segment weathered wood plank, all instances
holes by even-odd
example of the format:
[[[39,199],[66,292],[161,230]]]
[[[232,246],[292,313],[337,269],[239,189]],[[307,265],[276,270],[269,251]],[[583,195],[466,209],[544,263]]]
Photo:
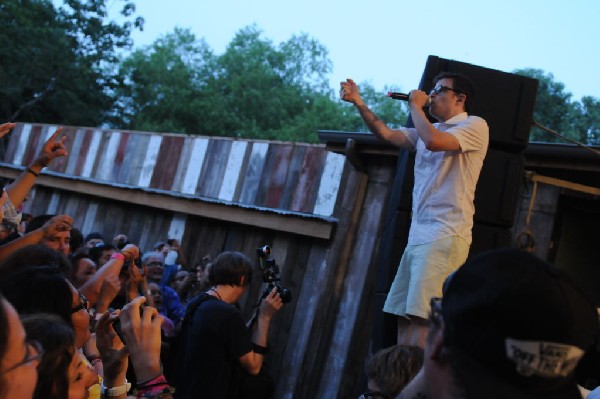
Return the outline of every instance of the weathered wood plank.
[[[185,170],[185,174],[181,190],[182,193],[191,194],[195,194],[200,174],[201,174],[208,145],[208,139],[204,138],[194,138],[191,151],[189,164]]]
[[[146,155],[144,159],[142,168],[139,179],[137,185],[141,187],[149,187],[156,164],[156,162],[162,140],[162,136],[158,135],[151,135],[149,143],[147,149]]]
[[[318,147],[310,147],[306,149],[305,158],[299,178],[298,183],[295,188],[292,202],[290,205],[290,210],[302,212],[312,212],[317,195],[318,185],[326,154]]]
[[[291,157],[293,153],[294,146],[290,144],[286,145],[272,146],[270,147],[277,150],[273,152],[274,157],[273,164],[270,165],[271,171],[270,177],[267,181],[266,175],[264,181],[265,186],[260,189],[264,194],[264,200],[261,205],[272,208],[278,208],[281,200],[284,194],[285,185],[289,167],[291,161]]]
[[[269,144],[264,142],[253,142],[251,153],[248,163],[244,182],[240,196],[240,202],[247,204],[255,204],[255,201],[262,176],[263,168]]]
[[[94,165],[96,164],[96,160],[100,143],[102,139],[102,131],[98,130],[93,130],[91,138],[89,145],[89,147],[83,168],[81,174],[82,177],[91,177],[94,170]]]
[[[179,158],[185,140],[184,137],[166,136],[163,139],[154,170],[150,187],[168,190],[172,187],[177,170]]]
[[[292,201],[294,192],[299,180],[299,178],[304,160],[307,146],[301,145],[295,145],[291,159],[282,196],[277,207],[281,209],[290,209],[290,205]]]
[[[312,213],[319,215],[329,216],[333,215],[333,211],[338,197],[338,193],[341,182],[341,178],[346,160],[344,156],[331,152],[327,152],[327,154],[324,169],[322,173],[316,200]]]
[[[196,194],[200,196],[212,198],[217,198],[222,184],[230,152],[232,142],[229,140],[223,140],[213,139],[209,142],[201,174],[200,175],[196,190]]]
[[[114,180],[114,175],[113,170],[118,149],[121,138],[121,133],[117,131],[114,131],[105,133],[102,145],[103,150],[99,156],[99,160],[94,178],[105,181],[110,181]]]
[[[233,201],[241,182],[241,173],[248,146],[248,141],[234,141],[231,146],[229,157],[223,178],[223,182],[217,198],[227,201]]]
[[[2,154],[2,161],[6,163],[12,163],[17,164],[16,158],[17,154],[20,150],[20,143],[23,139],[26,143],[27,142],[31,129],[31,125],[19,123],[15,127],[9,135],[3,139],[8,141],[7,147],[1,147],[6,149]]]

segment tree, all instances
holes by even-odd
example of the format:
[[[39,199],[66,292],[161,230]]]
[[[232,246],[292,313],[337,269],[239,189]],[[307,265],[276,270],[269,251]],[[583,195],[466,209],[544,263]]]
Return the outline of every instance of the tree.
[[[555,81],[552,74],[539,69],[528,68],[512,71],[517,74],[537,79],[539,83],[533,118],[536,122],[557,132],[564,136],[585,144],[600,144],[599,136],[600,126],[600,103],[598,99],[588,96],[582,98],[581,103],[571,100],[572,94],[567,92],[563,83]],[[531,132],[530,141],[555,142],[565,143],[564,139],[534,127]]]
[[[215,97],[211,104],[202,90],[208,85],[216,70],[215,58],[204,41],[198,41],[189,30],[177,29],[174,32],[158,39],[152,45],[135,51],[122,62],[120,74],[126,78],[126,84],[117,91],[122,105],[121,126],[139,130],[166,132],[182,132],[193,133],[206,122],[212,119],[210,111],[219,108],[219,99]]]
[[[239,30],[222,55],[216,56],[203,40],[198,40],[189,30],[178,29],[145,48],[136,51],[123,62],[121,72],[128,84],[119,91],[123,110],[122,116],[126,127],[139,130],[179,132],[194,134],[311,142],[318,142],[317,131],[321,129],[354,131],[366,129],[356,111],[337,97],[337,91],[330,89],[328,78],[331,68],[326,49],[315,40],[305,35],[292,36],[289,40],[277,45],[262,37],[261,31],[253,25]],[[405,110],[398,112],[398,103],[378,93],[367,83],[364,88],[367,101],[394,124],[406,118]]]
[[[106,121],[112,113],[114,91],[122,82],[114,73],[119,51],[131,46],[130,31],[135,28],[141,28],[143,19],[134,17],[135,6],[126,1],[122,11],[126,21],[120,24],[107,19],[106,0],[64,0],[63,6],[56,8],[49,0],[4,0],[0,5],[0,22],[4,28],[0,32],[0,50],[4,56],[0,59],[0,119],[96,126]]]

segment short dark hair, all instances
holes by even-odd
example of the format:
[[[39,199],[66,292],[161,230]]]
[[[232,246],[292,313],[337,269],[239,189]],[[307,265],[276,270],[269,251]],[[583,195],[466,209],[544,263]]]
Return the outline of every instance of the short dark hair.
[[[105,251],[114,250],[116,251],[116,247],[114,245],[108,244],[100,244],[96,246],[89,249],[89,258],[97,265],[100,258],[103,254]]]
[[[57,215],[53,214],[46,214],[44,215],[39,215],[34,217],[28,222],[25,230],[25,234],[29,233],[40,228],[47,222]]]
[[[70,231],[70,240],[69,244],[71,252],[72,254],[84,244],[84,241],[83,236],[80,230],[76,228],[72,228]]]
[[[475,86],[471,79],[465,75],[461,73],[451,72],[442,72],[434,77],[433,82],[435,85],[439,80],[446,79],[452,79],[453,83],[453,88],[455,91],[465,95],[465,111],[470,113],[474,101],[475,91]]]
[[[237,285],[237,286],[241,285],[242,277],[247,285],[251,281],[253,270],[253,265],[251,260],[245,255],[239,252],[228,251],[219,254],[211,264],[208,277],[210,285]]]
[[[26,246],[15,251],[8,256],[4,261],[0,263],[0,280],[4,278],[8,275],[19,270],[29,267],[42,266],[47,266],[56,267],[65,276],[70,276],[72,268],[69,259],[63,254],[57,251],[51,249],[41,244],[35,244]]]
[[[101,239],[104,243],[105,241],[105,240],[103,236],[100,232],[91,232],[85,236],[84,241],[86,244],[89,240],[94,239]]]
[[[69,385],[68,372],[72,358],[75,354],[74,331],[59,317],[52,314],[34,314],[23,316],[21,319],[28,338],[39,341],[44,349],[44,354],[38,366],[38,376],[33,399],[55,399],[68,397],[68,389]]]
[[[71,289],[65,277],[61,274],[57,268],[48,266],[41,266],[39,267],[30,267],[17,271],[6,277],[0,280],[0,289],[3,293],[5,297],[15,308],[20,315],[38,313],[49,313],[58,315],[72,328],[71,312],[73,299]]]

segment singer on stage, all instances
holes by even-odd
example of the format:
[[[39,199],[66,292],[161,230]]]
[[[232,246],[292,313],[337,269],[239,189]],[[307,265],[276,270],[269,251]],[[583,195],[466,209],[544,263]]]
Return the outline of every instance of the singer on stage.
[[[408,242],[384,306],[384,312],[398,315],[398,343],[424,346],[428,330],[427,320],[430,310],[430,298],[442,296],[442,285],[446,277],[465,262],[471,245],[474,208],[474,193],[488,145],[489,131],[486,121],[479,117],[467,115],[473,104],[474,88],[471,80],[461,74],[444,72],[434,78],[434,87],[429,94],[419,90],[410,91],[408,102],[415,128],[391,129],[370,110],[361,97],[357,86],[351,78],[341,83],[340,95],[343,100],[354,104],[370,131],[379,138],[399,147],[416,151],[414,175],[412,218]],[[429,104],[429,114],[439,122],[429,123],[423,108]]]

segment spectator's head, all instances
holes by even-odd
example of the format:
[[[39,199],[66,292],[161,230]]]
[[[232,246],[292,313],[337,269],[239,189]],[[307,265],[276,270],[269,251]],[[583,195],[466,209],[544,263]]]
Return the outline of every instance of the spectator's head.
[[[82,253],[77,253],[71,257],[72,271],[70,280],[77,289],[82,286],[92,278],[96,272],[96,266],[94,262],[89,258],[89,255]]]
[[[83,236],[80,230],[76,228],[72,228],[70,232],[70,244],[69,242],[70,248],[70,254],[73,254],[79,249],[83,246],[84,240]]]
[[[189,274],[189,272],[185,270],[181,270],[176,273],[176,274],[173,280],[170,285],[175,291],[179,293],[183,286],[183,284],[186,278]]]
[[[18,398],[29,399],[33,397],[34,390],[38,379],[37,374],[37,368],[40,359],[39,354],[36,350],[37,346],[30,342],[26,334],[18,314],[12,305],[0,295],[0,398]]]
[[[230,251],[219,254],[211,264],[209,268],[209,283],[211,286],[222,285],[239,286],[244,287],[250,283],[253,271],[253,265],[251,260],[245,255],[239,252],[228,252]]]
[[[69,259],[60,252],[55,251],[41,244],[27,246],[19,249],[9,255],[2,263],[0,279],[14,272],[28,267],[43,266],[50,266],[58,269],[63,276],[70,276],[72,269]]]
[[[160,252],[153,251],[144,253],[142,257],[142,266],[145,266],[147,269],[147,277],[149,281],[159,282],[162,278],[164,270],[164,255]]]
[[[98,375],[84,364],[81,360],[80,355],[75,346],[73,331],[65,322],[56,315],[48,314],[33,314],[24,316],[22,320],[28,339],[40,342],[44,350],[44,354],[38,368],[38,382],[35,388],[34,399],[87,398],[87,388],[98,382]]]
[[[161,306],[163,301],[162,292],[159,285],[153,282],[149,282],[148,285],[148,289],[153,300],[154,305],[157,309]]]
[[[209,269],[211,262],[211,257],[208,255],[204,256],[199,264],[197,264],[196,269],[198,288],[200,291],[204,291],[210,287],[208,277]]]
[[[7,242],[3,242],[9,238],[9,236],[14,236],[17,231],[17,225],[11,222],[4,220],[0,222],[0,243],[5,243]],[[17,236],[14,237],[17,238]]]
[[[90,249],[100,244],[105,244],[105,242],[104,238],[102,234],[98,232],[92,232],[85,236],[84,243],[85,246]]]
[[[449,282],[442,300],[432,300],[432,324],[425,351],[424,375],[432,380],[451,374],[457,391],[463,391],[467,398],[545,398],[580,398],[573,373],[580,359],[593,343],[597,333],[598,317],[595,306],[566,272],[556,268],[531,254],[517,250],[505,249],[483,253],[467,261],[453,276]]]
[[[89,325],[90,321],[87,301],[56,268],[45,266],[40,267],[30,267],[13,273],[0,280],[0,289],[15,308],[21,315],[39,313],[49,313],[57,315],[73,329],[75,336],[75,343],[79,349],[90,339]]]
[[[46,246],[49,248],[62,253],[66,256],[68,256],[70,251],[70,240],[71,234],[70,230],[63,230],[48,236],[46,234],[39,243]],[[26,233],[28,233],[43,227],[45,223],[57,215],[41,215],[35,217],[27,224]]]
[[[153,247],[153,251],[160,252],[164,255],[162,256],[166,256],[170,250],[170,245],[164,242],[156,242]]]
[[[372,397],[380,397],[375,395],[379,393],[382,397],[395,398],[420,370],[423,363],[423,349],[417,346],[401,345],[395,345],[377,352],[366,362],[365,371],[367,376],[368,390]]]
[[[113,245],[100,243],[95,246],[89,249],[89,257],[96,265],[98,269],[108,262],[113,254],[116,253],[116,249]]]

